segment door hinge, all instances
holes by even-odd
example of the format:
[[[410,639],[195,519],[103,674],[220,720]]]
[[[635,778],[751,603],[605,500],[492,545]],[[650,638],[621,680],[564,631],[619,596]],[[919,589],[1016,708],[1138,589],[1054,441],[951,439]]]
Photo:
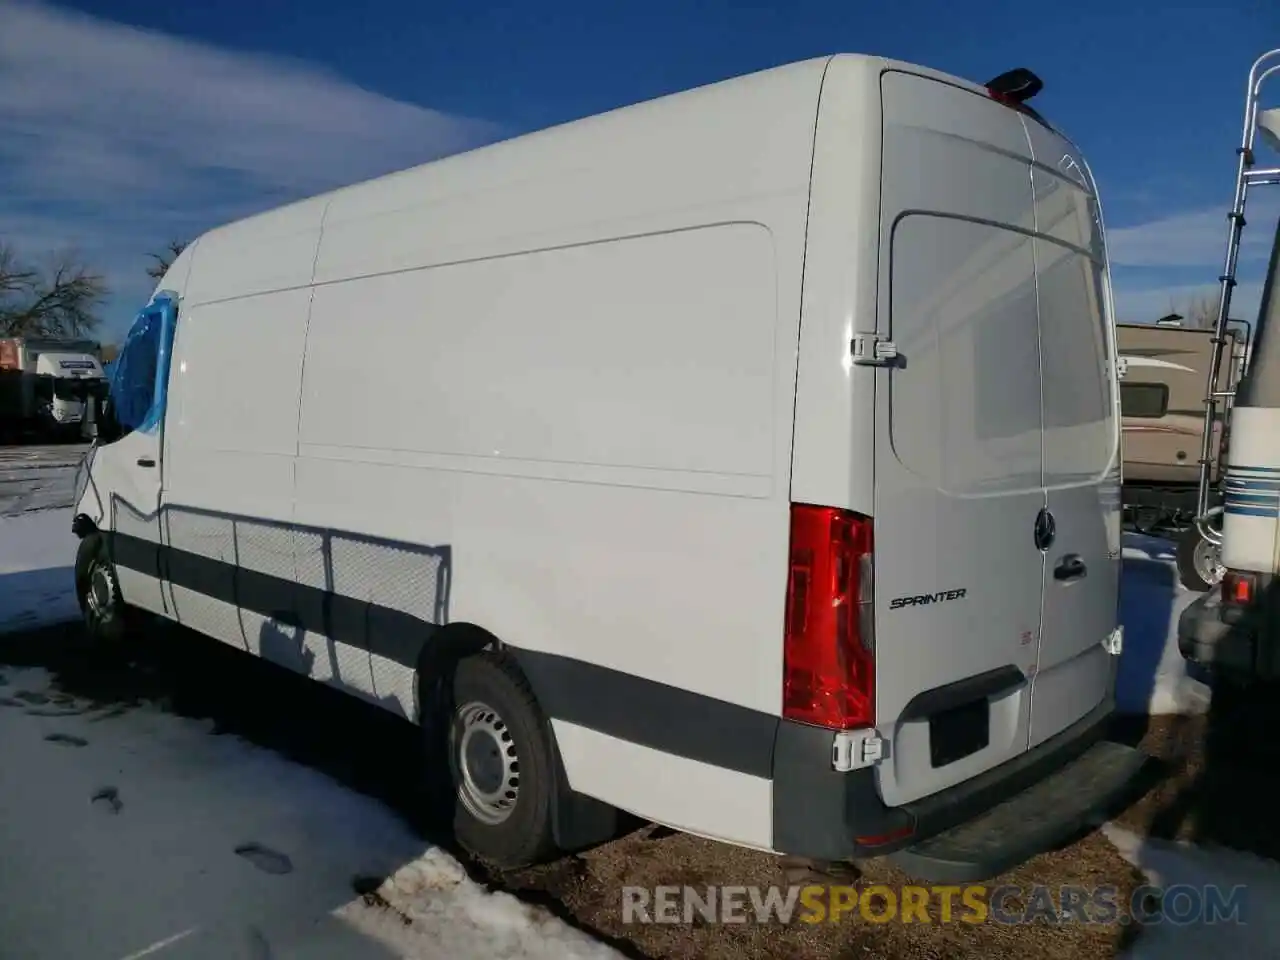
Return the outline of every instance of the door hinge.
[[[892,341],[886,340],[875,334],[855,334],[851,341],[852,362],[856,365],[869,366],[895,366],[899,356],[896,346]]]
[[[1123,624],[1115,627],[1102,641],[1102,646],[1107,653],[1113,656],[1120,656],[1123,650],[1124,630]]]
[[[832,765],[834,770],[842,773],[874,765],[887,756],[888,745],[873,728],[868,730],[840,731],[835,734],[833,740]]]

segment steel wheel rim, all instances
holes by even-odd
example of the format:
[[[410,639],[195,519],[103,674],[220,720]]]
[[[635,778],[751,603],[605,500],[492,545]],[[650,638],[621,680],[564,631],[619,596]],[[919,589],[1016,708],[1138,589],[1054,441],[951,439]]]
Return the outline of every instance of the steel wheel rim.
[[[1220,582],[1226,568],[1220,563],[1220,551],[1215,545],[1202,538],[1197,542],[1193,556],[1193,561],[1197,574],[1210,586]]]
[[[459,774],[458,795],[466,810],[476,819],[488,825],[495,826],[507,820],[515,809],[519,792],[519,765],[515,742],[506,723],[493,708],[479,701],[473,701],[460,708],[456,715],[458,727],[456,753]]]
[[[103,563],[95,563],[90,570],[86,592],[86,605],[90,614],[95,621],[104,622],[110,619],[114,604],[114,582],[111,571]]]

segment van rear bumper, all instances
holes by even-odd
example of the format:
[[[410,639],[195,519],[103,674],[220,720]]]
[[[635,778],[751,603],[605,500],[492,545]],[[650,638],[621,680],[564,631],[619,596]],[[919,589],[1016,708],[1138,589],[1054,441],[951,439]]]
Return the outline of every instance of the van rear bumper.
[[[1071,839],[1131,803],[1154,782],[1155,765],[1142,751],[1107,739],[1114,703],[1109,698],[1071,727],[1028,752],[970,780],[910,804],[888,808],[879,797],[873,767],[842,774],[830,769],[831,733],[784,721],[779,728],[774,777],[775,848],[782,853],[833,861],[885,856],[918,880],[940,883],[963,883],[989,879]]]

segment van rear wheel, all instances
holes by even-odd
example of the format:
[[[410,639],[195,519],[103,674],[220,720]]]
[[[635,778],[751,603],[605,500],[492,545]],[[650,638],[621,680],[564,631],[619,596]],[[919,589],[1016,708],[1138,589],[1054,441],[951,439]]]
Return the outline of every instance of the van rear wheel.
[[[1176,546],[1176,558],[1180,581],[1187,589],[1204,593],[1220,583],[1225,570],[1220,561],[1220,547],[1205,539],[1195,524],[1191,524],[1179,534]]]
[[[554,775],[546,721],[523,675],[504,654],[488,651],[460,660],[454,676],[448,749],[449,763],[455,793],[454,832],[460,844],[469,852],[506,870],[526,866],[555,853],[551,804]]]

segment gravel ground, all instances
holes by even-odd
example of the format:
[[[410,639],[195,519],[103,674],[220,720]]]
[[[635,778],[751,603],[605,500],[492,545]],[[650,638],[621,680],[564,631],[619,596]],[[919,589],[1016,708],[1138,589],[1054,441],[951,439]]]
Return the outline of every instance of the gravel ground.
[[[1113,957],[1121,945],[1125,927],[1038,924],[1027,926],[953,924],[933,924],[869,923],[856,917],[831,925],[623,925],[619,891],[624,884],[655,886],[669,884],[777,884],[779,872],[775,858],[679,834],[645,829],[588,853],[504,879],[512,889],[540,894],[561,904],[581,926],[627,942],[636,956],[719,960],[765,958],[865,958],[869,960],[990,957],[1019,958]],[[1119,886],[1121,903],[1142,880],[1103,837],[1095,833],[1069,849],[1045,855],[988,884]],[[888,866],[874,865],[861,881],[864,886],[884,884],[892,888],[911,881]],[[655,831],[661,839],[648,838]]]

